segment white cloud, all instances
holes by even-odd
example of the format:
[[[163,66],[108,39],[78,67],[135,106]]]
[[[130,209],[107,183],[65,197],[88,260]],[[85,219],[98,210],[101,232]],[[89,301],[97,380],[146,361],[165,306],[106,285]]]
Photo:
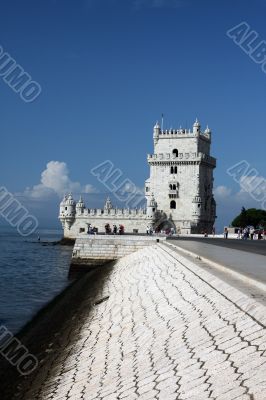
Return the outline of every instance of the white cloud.
[[[224,186],[219,186],[214,189],[214,194],[216,199],[221,202],[229,200],[233,204],[240,204],[246,207],[250,207],[263,208],[264,206],[266,195],[266,181],[264,177],[255,175],[245,175],[240,178],[239,183],[239,190],[233,193],[231,188]]]
[[[95,193],[98,191],[90,184],[82,185],[78,182],[73,182],[69,177],[69,171],[66,163],[58,161],[51,161],[47,163],[46,168],[41,174],[40,184],[35,185],[31,188],[26,188],[23,194],[28,197],[35,199],[43,199],[51,197],[56,195],[62,197],[66,193],[70,192],[79,193]]]
[[[225,186],[222,185],[217,187],[214,190],[214,195],[215,197],[220,199],[220,198],[224,199],[222,198],[226,198],[231,195],[232,190],[229,188]]]
[[[243,177],[240,187],[238,191],[234,191],[230,188],[222,185],[215,188],[214,191],[214,195],[217,205],[217,213],[218,219],[216,222],[218,229],[222,232],[224,226],[228,226],[232,221],[240,212],[242,207],[249,208],[263,208],[265,204],[253,197],[248,191],[244,189],[250,187],[252,180],[249,176],[245,182]],[[263,187],[260,187],[262,192],[263,194]],[[265,188],[265,197],[266,195],[266,186]],[[254,180],[253,184],[256,182]]]
[[[253,198],[249,192],[240,187],[240,190],[236,192],[233,192],[231,188],[222,185],[217,187],[214,190],[214,196],[216,200],[217,203],[221,205],[226,205],[231,204],[233,208],[233,206],[237,206],[242,207],[242,206],[249,207],[253,207],[260,208],[261,206],[260,202]]]

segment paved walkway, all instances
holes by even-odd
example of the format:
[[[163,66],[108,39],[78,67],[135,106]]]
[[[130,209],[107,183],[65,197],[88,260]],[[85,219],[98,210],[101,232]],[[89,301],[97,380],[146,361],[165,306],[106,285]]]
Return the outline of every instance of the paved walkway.
[[[252,240],[232,239],[228,239],[213,237],[211,235],[205,239],[202,234],[201,236],[192,235],[190,236],[170,237],[166,240],[173,240],[178,244],[179,241],[186,242],[190,242],[190,241],[202,243],[206,243],[212,245],[243,251],[250,253],[260,254],[266,256],[266,240]]]
[[[27,400],[117,400],[151,399],[162,400],[234,400],[266,400],[266,308],[256,302],[173,251],[161,244],[146,248],[117,261],[109,276],[93,309],[85,318],[82,325],[69,332],[52,364],[44,374],[45,368],[40,370],[40,377],[36,376],[29,391],[23,398]],[[89,292],[87,302],[92,301]]]
[[[220,244],[216,245],[207,243],[203,240],[198,241],[190,240],[169,240],[168,242],[194,253],[201,257],[204,257],[214,262],[222,265],[253,279],[266,284],[266,259],[265,255],[229,248],[221,247]]]

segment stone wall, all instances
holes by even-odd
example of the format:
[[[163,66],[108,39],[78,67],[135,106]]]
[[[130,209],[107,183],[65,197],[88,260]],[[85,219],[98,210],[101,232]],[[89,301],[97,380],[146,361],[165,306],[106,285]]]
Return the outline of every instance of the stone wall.
[[[146,233],[147,226],[151,224],[151,219],[147,219],[144,213],[142,218],[138,217],[133,218],[120,216],[114,217],[110,215],[104,215],[104,213],[101,217],[80,216],[76,216],[74,221],[70,228],[65,223],[64,230],[64,237],[69,238],[75,238],[79,236],[83,232],[87,233],[88,229],[88,224],[92,224],[90,225],[97,228],[99,233],[105,233],[105,225],[109,223],[111,228],[113,228],[113,224],[117,224],[117,228],[121,223],[125,229],[125,233],[129,234],[136,233]]]
[[[74,270],[90,270],[94,267],[100,266],[130,254],[147,246],[153,245],[159,241],[165,241],[166,237],[146,236],[141,236],[119,235],[115,236],[109,235],[90,235],[85,237],[81,236],[77,237],[73,251],[71,266],[71,273]]]

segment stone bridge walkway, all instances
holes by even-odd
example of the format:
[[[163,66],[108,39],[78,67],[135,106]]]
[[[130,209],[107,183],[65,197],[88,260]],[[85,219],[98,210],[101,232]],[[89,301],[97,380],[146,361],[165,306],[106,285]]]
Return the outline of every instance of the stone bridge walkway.
[[[44,380],[37,379],[24,398],[28,400],[117,400],[152,399],[163,400],[203,400],[207,399],[220,400],[266,400],[266,308],[174,252],[163,245],[155,245],[137,252],[117,261],[104,286],[98,302],[87,316],[85,323],[72,333],[72,340],[74,334],[74,345],[63,347]]]

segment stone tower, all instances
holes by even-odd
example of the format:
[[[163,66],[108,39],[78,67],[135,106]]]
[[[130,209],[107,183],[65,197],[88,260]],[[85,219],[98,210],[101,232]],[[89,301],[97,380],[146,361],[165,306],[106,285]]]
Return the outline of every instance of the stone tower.
[[[201,233],[205,231],[211,232],[213,227],[216,215],[216,204],[213,195],[213,171],[216,166],[216,159],[210,156],[211,134],[211,130],[207,127],[203,133],[199,122],[196,118],[192,131],[180,128],[179,130],[161,130],[160,126],[157,121],[153,131],[154,149],[154,154],[148,156],[148,161],[150,168],[150,177],[145,183],[145,193],[148,205],[152,196],[155,199],[158,211],[173,225],[177,232],[184,233]]]

